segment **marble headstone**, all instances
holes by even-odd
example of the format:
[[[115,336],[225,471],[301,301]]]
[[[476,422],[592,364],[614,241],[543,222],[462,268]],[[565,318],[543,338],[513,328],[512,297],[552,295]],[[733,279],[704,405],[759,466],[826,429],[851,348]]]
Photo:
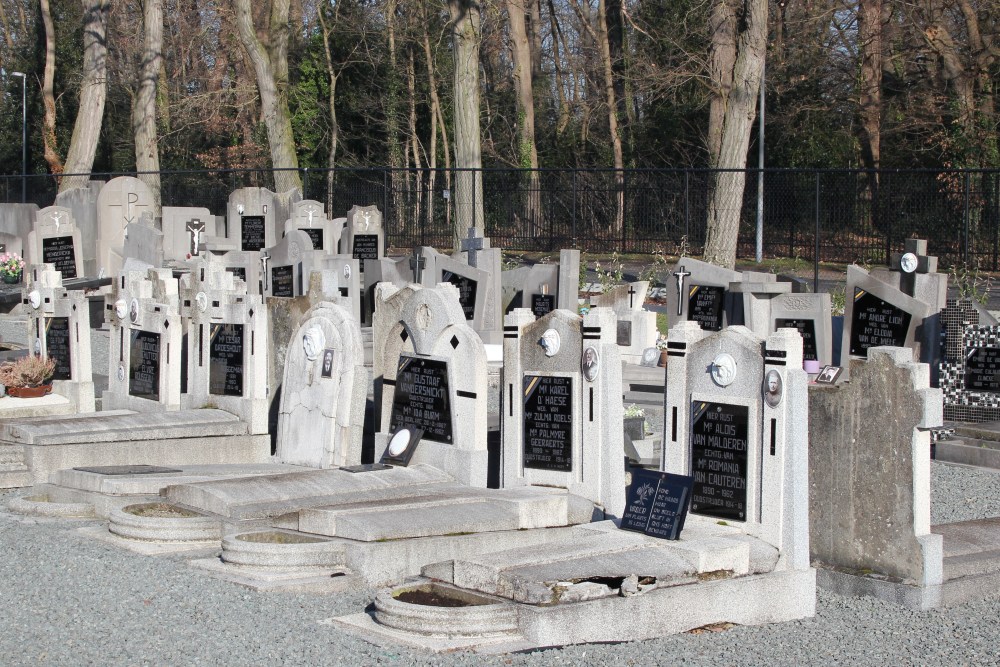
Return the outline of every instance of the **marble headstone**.
[[[55,270],[61,272],[64,280],[84,277],[83,258],[81,234],[74,221],[70,209],[62,207],[51,206],[37,212],[34,228],[28,237],[26,260],[28,264],[52,264]]]

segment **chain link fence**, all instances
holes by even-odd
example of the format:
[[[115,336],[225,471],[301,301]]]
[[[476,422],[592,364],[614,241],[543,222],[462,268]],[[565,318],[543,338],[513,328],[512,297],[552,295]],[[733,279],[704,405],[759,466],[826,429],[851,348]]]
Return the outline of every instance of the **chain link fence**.
[[[485,229],[494,246],[513,251],[553,252],[565,247],[594,252],[701,254],[705,239],[711,190],[716,172],[704,169],[569,170],[482,169],[477,180],[458,170],[364,168],[360,169],[300,170],[305,198],[323,201],[330,217],[342,217],[352,205],[377,205],[383,212],[388,244],[400,249],[416,245],[451,246],[454,223],[460,214],[465,226],[481,208]],[[883,265],[907,238],[925,238],[944,266],[964,264],[992,271],[1000,271],[1000,170],[895,170],[891,171],[767,169],[763,173],[762,253],[764,258],[796,258],[810,262],[857,262]],[[274,187],[271,170],[161,172],[161,199],[163,206],[201,206],[217,213],[224,211],[231,191],[243,187]],[[53,176],[0,176],[0,202],[21,202],[23,186],[26,200],[42,207],[53,204],[58,186]],[[738,259],[753,259],[757,253],[758,170],[748,169],[739,215]],[[92,174],[95,181],[135,174]],[[469,191],[476,180],[482,181],[481,193]]]

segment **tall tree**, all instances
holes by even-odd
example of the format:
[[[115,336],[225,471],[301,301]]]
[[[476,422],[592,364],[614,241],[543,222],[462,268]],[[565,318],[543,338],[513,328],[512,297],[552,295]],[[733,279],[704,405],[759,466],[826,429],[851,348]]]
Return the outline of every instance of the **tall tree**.
[[[271,7],[270,22],[270,49],[265,48],[258,37],[254,24],[250,0],[234,0],[237,26],[241,43],[254,69],[261,107],[261,113],[268,137],[276,191],[280,193],[302,190],[287,98],[288,66],[287,57],[289,0],[274,0]]]
[[[162,0],[143,0],[143,40],[138,89],[133,100],[132,122],[135,146],[136,169],[139,173],[139,179],[146,183],[152,193],[155,212],[159,214],[160,200],[160,162],[157,141],[157,87],[162,61],[163,21]]]
[[[478,0],[447,0],[452,23],[454,72],[455,165],[458,171],[455,180],[455,214],[453,232],[453,245],[457,249],[467,229],[474,226],[480,233],[484,233],[484,219],[482,195],[479,70],[480,20],[480,6]]]
[[[63,166],[62,159],[58,151],[57,142],[55,132],[57,115],[54,91],[54,83],[56,64],[55,46],[56,38],[54,25],[48,0],[40,0],[40,10],[45,32],[45,62],[43,76],[43,82],[41,91],[44,109],[42,133],[44,157],[52,174],[62,174]]]
[[[94,162],[102,126],[105,102],[107,97],[107,45],[106,41],[109,0],[83,0],[83,37],[84,55],[79,104],[71,142],[64,167],[65,173],[70,175],[61,180],[59,192],[79,187],[85,187]]]
[[[766,54],[768,0],[713,0],[710,22],[711,43],[709,57],[711,85],[711,95],[708,142],[711,166],[718,170],[712,173],[708,209],[707,234],[704,252],[705,261],[729,268],[734,268],[745,181],[745,167],[751,127],[756,116],[757,100]]]

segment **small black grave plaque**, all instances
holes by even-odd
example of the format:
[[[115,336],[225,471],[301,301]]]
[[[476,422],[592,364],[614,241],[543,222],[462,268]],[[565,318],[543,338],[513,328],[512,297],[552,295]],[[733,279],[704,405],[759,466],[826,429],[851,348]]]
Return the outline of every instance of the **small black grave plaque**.
[[[209,381],[209,393],[214,395],[243,396],[244,352],[244,324],[212,324],[211,329]]]
[[[458,274],[447,270],[442,270],[442,282],[448,282],[456,286],[459,292],[459,301],[467,320],[473,320],[474,318],[478,281],[469,277]]]
[[[353,237],[352,257],[361,261],[368,259],[375,260],[379,260],[379,239],[378,235],[366,234],[360,234]]]
[[[264,249],[266,244],[265,227],[265,217],[260,215],[241,216],[241,247],[243,251],[251,251],[255,252]]]
[[[129,386],[128,395],[155,401],[159,400],[160,342],[160,334],[139,330],[133,330],[131,334],[130,351]]]
[[[725,289],[719,286],[694,285],[690,288],[688,304],[688,320],[698,322],[703,330],[714,331],[720,331],[723,326],[723,316]]]
[[[694,480],[691,499],[691,511],[698,514],[738,521],[746,521],[746,495],[748,451],[748,406],[693,401],[691,427],[692,469]]]
[[[73,468],[74,470],[111,476],[132,475],[155,474],[180,473],[184,471],[178,469],[149,465],[124,465],[120,466],[102,466],[80,467]]]
[[[523,431],[523,463],[525,468],[568,472],[572,470],[572,416],[572,377],[525,375],[523,379],[524,398]]]
[[[631,471],[632,480],[626,492],[626,506],[621,522],[621,528],[641,532],[654,537],[675,540],[679,538],[687,514],[693,481],[692,477],[648,470],[634,467]]]
[[[401,355],[397,372],[390,424],[390,431],[395,432],[405,425],[422,429],[424,439],[451,444],[453,436],[453,427],[450,409],[448,366],[447,361]]]
[[[536,318],[542,317],[555,309],[556,301],[556,296],[553,294],[531,294],[531,309]]]
[[[965,386],[966,390],[991,393],[1000,393],[1000,348],[991,347],[969,348],[966,357]]]
[[[246,267],[238,266],[234,266],[232,267],[227,267],[226,270],[232,273],[237,277],[245,282],[246,282]]]
[[[276,266],[271,268],[271,292],[274,297],[294,297],[294,275],[293,266],[289,265],[287,266]]]
[[[797,318],[777,318],[775,321],[775,328],[792,328],[797,329],[802,338],[803,348],[803,360],[818,360],[815,330],[815,320],[811,319]]]
[[[61,271],[63,279],[77,278],[75,258],[75,250],[72,236],[62,236],[59,237],[42,238],[42,247],[43,263],[50,263],[55,265],[55,270]]]
[[[316,228],[299,228],[310,237],[314,249],[319,250],[324,250],[324,232],[323,228]]]
[[[867,356],[867,351],[870,347],[883,346],[904,347],[911,318],[911,314],[883,300],[871,293],[857,288],[854,297],[850,339],[850,355]]]
[[[617,320],[617,345],[627,347],[631,346],[632,342],[632,322],[629,320]]]
[[[68,317],[47,318],[45,323],[46,333],[46,355],[55,361],[55,370],[52,380],[71,380],[70,326]]]

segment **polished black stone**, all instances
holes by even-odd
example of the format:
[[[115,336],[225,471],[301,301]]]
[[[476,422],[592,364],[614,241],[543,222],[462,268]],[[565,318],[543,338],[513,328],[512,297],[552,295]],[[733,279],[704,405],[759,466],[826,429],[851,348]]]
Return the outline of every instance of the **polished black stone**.
[[[572,377],[525,375],[523,379],[523,466],[527,468],[568,472],[572,470],[572,426],[573,417],[572,394]]]
[[[692,473],[694,478],[691,501],[691,512],[728,520],[745,521],[747,492],[749,431],[748,406],[692,401],[691,440]]]

